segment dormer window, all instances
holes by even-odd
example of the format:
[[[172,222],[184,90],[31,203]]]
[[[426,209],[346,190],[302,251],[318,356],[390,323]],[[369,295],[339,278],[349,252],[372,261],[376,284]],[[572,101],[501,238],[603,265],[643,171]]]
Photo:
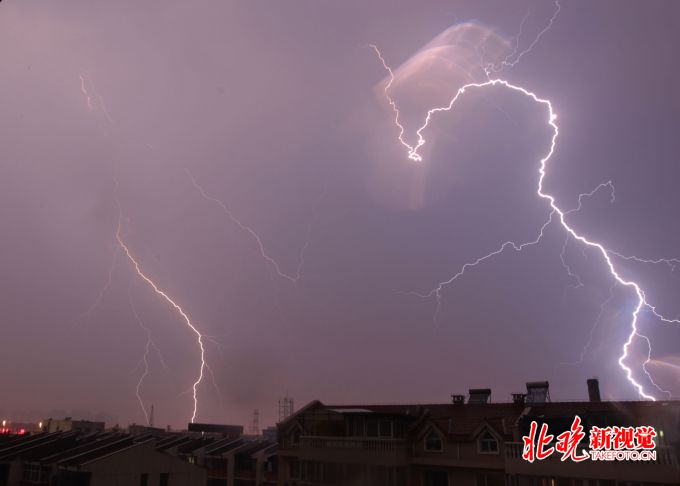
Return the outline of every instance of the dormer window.
[[[426,437],[425,436],[424,448],[426,452],[443,452],[443,442],[441,436],[433,430],[428,433]]]
[[[483,454],[499,454],[499,445],[498,441],[491,433],[487,431],[479,440],[479,452]]]

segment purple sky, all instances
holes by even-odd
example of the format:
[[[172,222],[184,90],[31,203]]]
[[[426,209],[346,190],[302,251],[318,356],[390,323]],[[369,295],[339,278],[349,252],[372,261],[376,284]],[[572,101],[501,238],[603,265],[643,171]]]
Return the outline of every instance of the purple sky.
[[[540,1],[165,1],[6,0],[0,4],[0,218],[3,236],[0,257],[0,384],[0,414],[29,419],[50,414],[103,414],[122,423],[145,421],[134,391],[144,368],[146,333],[134,316],[135,310],[164,358],[151,347],[141,393],[145,406],[155,405],[156,425],[185,426],[192,409],[191,389],[200,360],[195,338],[178,315],[137,276],[115,239],[120,201],[124,240],[146,273],[183,308],[203,334],[218,395],[209,374],[199,388],[198,421],[249,423],[253,408],[260,408],[262,426],[275,422],[278,399],[289,394],[299,406],[316,397],[326,402],[433,402],[474,387],[492,387],[494,400],[505,401],[528,380],[550,379],[552,399],[583,399],[586,377],[599,376],[604,398],[633,400],[638,396],[617,363],[637,300],[633,291],[614,283],[598,253],[570,240],[562,257],[584,285],[577,287],[560,260],[566,234],[557,223],[548,227],[541,244],[487,260],[444,289],[435,322],[436,301],[403,293],[427,292],[503,242],[533,240],[548,216],[548,205],[536,195],[538,160],[547,152],[551,134],[543,107],[500,87],[466,95],[453,111],[433,121],[421,165],[408,161],[383,92],[386,73],[369,43],[375,43],[395,71],[410,60],[414,76],[394,86],[395,99],[403,104],[410,138],[432,100],[460,87],[461,58],[470,46],[451,49],[434,61],[421,62],[413,55],[447,29],[471,21],[511,47],[526,15],[518,49],[525,49],[553,16],[554,4]],[[517,64],[497,75],[552,101],[561,131],[544,186],[564,210],[575,207],[578,195],[612,180],[617,200],[610,205],[608,190],[598,191],[570,221],[579,232],[623,254],[649,258],[680,256],[679,193],[680,71],[677,61],[679,3],[672,1],[565,1],[553,26]],[[675,399],[680,395],[680,329],[641,313],[640,329],[652,342],[651,377]],[[622,274],[644,286],[649,301],[668,317],[678,317],[679,271],[666,264],[648,265],[618,261]],[[187,169],[206,192],[228,205],[236,218],[257,233],[270,260],[263,258],[255,239],[194,187]],[[647,392],[663,399],[642,371],[647,345],[636,339],[629,363]],[[285,275],[301,274],[295,283],[278,275],[272,260]]]

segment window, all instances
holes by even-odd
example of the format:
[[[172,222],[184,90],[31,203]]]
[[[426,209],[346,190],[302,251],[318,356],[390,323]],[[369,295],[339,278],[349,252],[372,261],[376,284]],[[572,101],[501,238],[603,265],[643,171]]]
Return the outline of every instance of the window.
[[[485,454],[499,454],[499,445],[497,440],[487,431],[479,440],[479,452]]]
[[[477,486],[503,486],[506,484],[505,477],[503,473],[477,473]]]
[[[41,479],[41,474],[40,476],[41,470],[39,464],[25,464],[23,470],[23,478],[24,482],[33,483],[39,483]]]
[[[377,420],[367,420],[366,423],[366,430],[365,435],[368,437],[376,437],[378,436],[379,428],[379,424]]]
[[[140,477],[140,486],[147,486],[148,484],[148,473],[142,473]]]
[[[169,484],[169,473],[160,473],[159,482],[159,486],[168,486]]]
[[[443,448],[443,443],[442,439],[440,435],[434,431],[430,431],[428,435],[426,436],[424,445],[425,451],[430,452],[442,452]]]
[[[445,471],[423,471],[423,486],[448,486],[448,473]]]
[[[299,428],[295,428],[290,437],[290,441],[291,445],[299,445],[300,441],[301,433]]]
[[[227,479],[223,478],[207,478],[207,482],[206,486],[228,486],[227,481]]]
[[[296,461],[290,463],[290,479],[300,480],[301,478],[301,466],[300,462]]]
[[[387,420],[382,420],[379,424],[379,436],[382,437],[392,437],[392,425],[391,421]]]
[[[364,423],[362,418],[356,417],[358,418],[355,418],[351,419],[351,435],[356,436],[363,436],[364,434]]]
[[[664,431],[661,429],[659,429],[656,436],[654,436],[653,441],[656,447],[658,447],[664,444]]]

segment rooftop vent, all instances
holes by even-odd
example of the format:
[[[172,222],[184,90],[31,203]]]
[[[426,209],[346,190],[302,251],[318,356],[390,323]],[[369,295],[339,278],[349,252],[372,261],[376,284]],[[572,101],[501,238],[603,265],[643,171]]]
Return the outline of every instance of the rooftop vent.
[[[537,382],[526,382],[527,394],[525,403],[529,405],[536,405],[543,404],[550,401],[549,390],[549,381],[541,381]]]
[[[469,389],[469,395],[468,404],[484,404],[488,403],[491,393],[491,389]]]
[[[452,401],[453,404],[460,405],[464,403],[464,395],[454,394],[455,395],[451,395]]]

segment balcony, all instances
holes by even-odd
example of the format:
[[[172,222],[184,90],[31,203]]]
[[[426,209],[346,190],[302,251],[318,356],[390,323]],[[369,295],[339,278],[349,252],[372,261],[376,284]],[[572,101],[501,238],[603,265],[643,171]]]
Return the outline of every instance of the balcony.
[[[405,450],[406,444],[404,440],[387,438],[338,437],[307,436],[301,436],[300,447],[304,448],[319,449],[343,449],[361,450],[368,453],[388,453],[401,452]]]
[[[327,436],[301,436],[297,444],[286,442],[280,450],[284,454],[293,455],[302,460],[330,462],[364,463],[371,464],[395,464],[406,459],[407,443],[404,439],[382,438],[348,437]]]

